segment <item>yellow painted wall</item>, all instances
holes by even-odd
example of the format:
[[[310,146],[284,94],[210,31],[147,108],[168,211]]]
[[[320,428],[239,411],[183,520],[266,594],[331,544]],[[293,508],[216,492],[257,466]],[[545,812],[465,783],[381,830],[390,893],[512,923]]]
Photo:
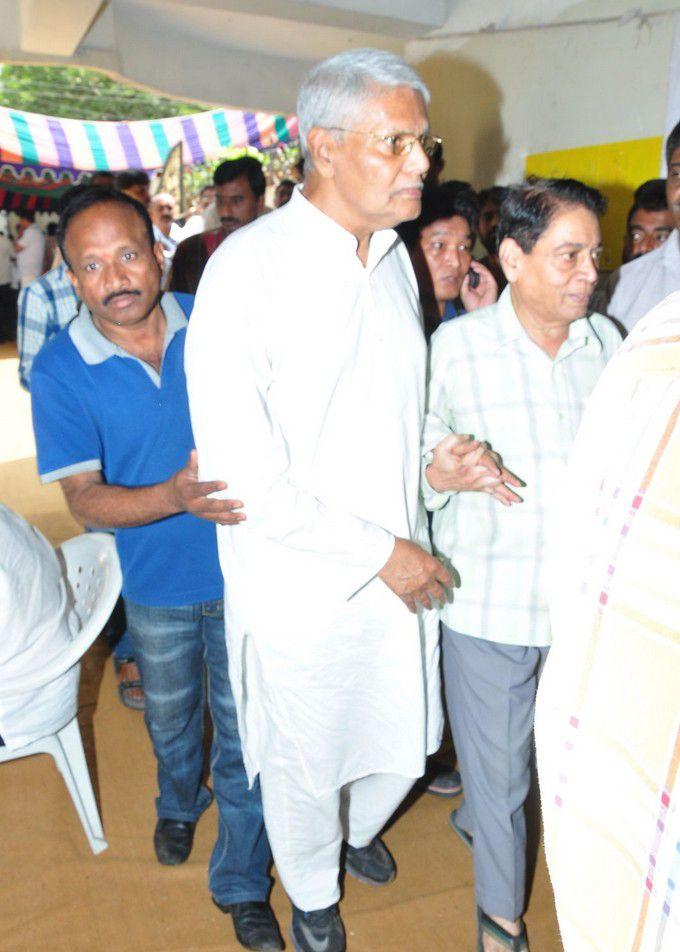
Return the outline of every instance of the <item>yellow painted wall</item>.
[[[526,175],[551,176],[566,176],[576,178],[598,188],[608,198],[608,209],[602,223],[603,238],[605,247],[602,262],[603,269],[608,270],[618,267],[621,262],[621,254],[627,214],[631,204],[634,191],[642,182],[659,176],[662,142],[662,137],[648,138],[534,154],[526,158]]]

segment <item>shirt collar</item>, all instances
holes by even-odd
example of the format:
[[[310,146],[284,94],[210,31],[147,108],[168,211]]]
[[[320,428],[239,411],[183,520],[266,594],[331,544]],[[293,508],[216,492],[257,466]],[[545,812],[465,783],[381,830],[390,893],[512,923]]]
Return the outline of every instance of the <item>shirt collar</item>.
[[[497,310],[496,314],[498,325],[498,350],[510,342],[519,341],[527,341],[533,343],[518,318],[511,297],[511,287],[509,283],[500,296],[496,306]],[[580,348],[589,344],[594,344],[601,352],[602,348],[602,342],[596,332],[588,316],[572,322],[569,326],[568,336],[561,346],[554,360],[559,360]]]
[[[92,365],[101,363],[113,356],[134,357],[129,352],[103,335],[96,326],[87,307],[81,302],[79,313],[69,324],[69,333],[72,341],[85,363]],[[164,355],[173,336],[187,324],[187,320],[182,309],[172,293],[163,293],[161,300],[161,307],[166,318],[166,326],[163,351]]]
[[[303,195],[301,185],[295,189],[289,202],[286,207],[290,209],[289,214],[295,215],[307,230],[314,229],[323,240],[325,246],[332,244],[338,252],[355,261],[361,266],[357,253],[357,238],[311,202]],[[398,240],[398,234],[392,229],[383,229],[373,233],[370,240],[368,258],[365,270],[368,274],[379,264],[382,259]]]
[[[496,314],[498,333],[498,345],[499,349],[509,343],[527,337],[526,333],[518,320],[510,294],[510,285],[508,284],[499,297],[496,307]]]

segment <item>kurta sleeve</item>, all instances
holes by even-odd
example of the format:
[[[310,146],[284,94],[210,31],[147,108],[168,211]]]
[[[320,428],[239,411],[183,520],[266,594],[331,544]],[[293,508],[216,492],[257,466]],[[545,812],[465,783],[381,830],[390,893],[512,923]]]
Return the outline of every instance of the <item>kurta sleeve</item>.
[[[274,411],[272,396],[276,386],[275,353],[263,314],[275,308],[277,302],[264,300],[256,270],[225,246],[210,261],[200,285],[187,334],[185,361],[192,424],[202,479],[219,479],[229,483],[225,496],[242,499],[247,520],[232,531],[253,533],[279,544],[326,559],[344,597],[348,598],[374,577],[390,557],[395,537],[384,528],[329,506],[297,484],[291,476],[291,461],[285,423]],[[359,459],[346,465],[362,465]]]
[[[427,398],[427,409],[423,431],[421,487],[426,508],[431,511],[441,509],[455,493],[435,491],[428,482],[425,471],[432,459],[432,450],[443,439],[456,431],[452,395],[450,391],[451,373],[447,353],[446,336],[437,331],[432,337],[430,347]]]

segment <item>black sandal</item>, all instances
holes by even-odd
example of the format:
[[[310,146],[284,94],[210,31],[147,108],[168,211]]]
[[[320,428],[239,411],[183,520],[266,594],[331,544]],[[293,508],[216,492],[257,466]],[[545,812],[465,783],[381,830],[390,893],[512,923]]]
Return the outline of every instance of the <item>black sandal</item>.
[[[525,924],[522,922],[520,935],[513,935],[508,932],[478,907],[477,909],[478,933],[477,952],[484,952],[483,941],[483,934],[488,935],[510,952],[529,952],[527,934]]]

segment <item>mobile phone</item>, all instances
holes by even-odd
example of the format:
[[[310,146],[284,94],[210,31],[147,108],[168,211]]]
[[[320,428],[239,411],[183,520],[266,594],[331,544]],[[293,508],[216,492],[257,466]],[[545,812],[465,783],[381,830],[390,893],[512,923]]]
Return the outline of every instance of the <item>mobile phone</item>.
[[[468,270],[467,275],[469,279],[469,287],[474,290],[479,286],[480,280],[480,274],[476,271],[470,267]]]

